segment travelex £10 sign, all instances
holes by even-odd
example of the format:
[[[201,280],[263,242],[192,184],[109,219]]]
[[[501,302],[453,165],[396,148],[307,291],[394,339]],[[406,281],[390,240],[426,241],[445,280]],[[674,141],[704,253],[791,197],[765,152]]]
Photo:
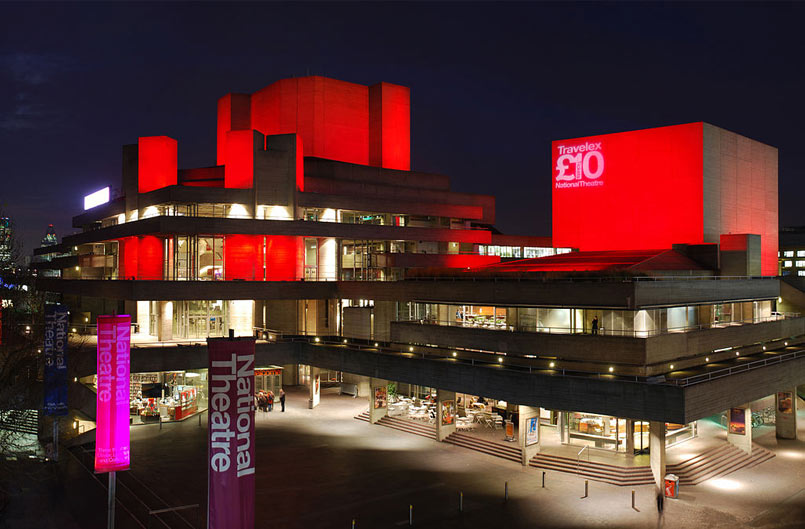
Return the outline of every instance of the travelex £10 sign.
[[[585,142],[573,145],[560,144],[555,146],[554,188],[603,187],[602,177],[605,167],[605,161],[601,142],[595,142],[585,141]]]

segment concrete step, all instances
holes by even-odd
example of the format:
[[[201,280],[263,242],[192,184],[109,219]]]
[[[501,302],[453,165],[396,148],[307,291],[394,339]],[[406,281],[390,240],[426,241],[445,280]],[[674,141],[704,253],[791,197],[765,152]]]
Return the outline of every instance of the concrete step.
[[[482,453],[496,457],[519,463],[521,462],[521,452],[519,447],[508,446],[483,439],[459,433],[453,433],[445,439],[445,442]]]
[[[429,424],[422,424],[390,417],[383,417],[376,423],[378,424],[409,433],[436,440],[437,439],[436,428]]]
[[[544,457],[539,453],[528,463],[531,467],[579,475],[579,477],[620,486],[630,486],[647,485],[653,483],[653,478],[648,467],[619,467],[591,462],[585,466],[577,465],[576,461],[569,458],[562,458],[558,456]]]
[[[521,453],[519,446],[515,443],[506,443],[498,442],[458,432],[453,432],[448,438],[448,439],[470,443],[490,448],[490,449],[506,451],[519,457]]]
[[[757,445],[753,445],[753,452],[751,456],[737,448],[731,447],[729,458],[721,458],[716,463],[702,468],[697,472],[680,475],[680,483],[686,485],[695,485],[703,482],[707,480],[725,476],[738,470],[755,466],[767,461],[775,456],[773,453]]]

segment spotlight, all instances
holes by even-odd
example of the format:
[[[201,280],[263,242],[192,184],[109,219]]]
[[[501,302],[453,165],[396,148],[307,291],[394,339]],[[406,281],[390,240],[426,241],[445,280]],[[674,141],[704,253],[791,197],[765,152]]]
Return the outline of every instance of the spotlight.
[[[555,363],[554,362],[550,362],[549,365],[549,367],[553,368],[555,365]]]
[[[609,367],[608,370],[610,373],[614,371],[614,367]]]
[[[454,351],[452,354],[453,357],[456,357],[457,356],[457,352]]]
[[[503,362],[503,358],[502,357],[498,357],[498,362],[501,363]]]
[[[672,363],[670,366],[670,369],[674,370],[672,369],[674,369],[674,365]]]

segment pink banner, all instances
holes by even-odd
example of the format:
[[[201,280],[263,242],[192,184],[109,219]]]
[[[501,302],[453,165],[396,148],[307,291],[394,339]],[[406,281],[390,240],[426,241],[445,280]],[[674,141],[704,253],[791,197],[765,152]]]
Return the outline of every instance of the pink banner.
[[[130,403],[130,338],[131,316],[99,316],[97,320],[97,393],[95,471],[99,473],[129,469],[130,463],[129,407]]]
[[[209,407],[208,448],[209,466],[208,529],[254,529],[255,485],[254,370],[255,339],[251,338],[231,339],[208,339],[209,363]]]

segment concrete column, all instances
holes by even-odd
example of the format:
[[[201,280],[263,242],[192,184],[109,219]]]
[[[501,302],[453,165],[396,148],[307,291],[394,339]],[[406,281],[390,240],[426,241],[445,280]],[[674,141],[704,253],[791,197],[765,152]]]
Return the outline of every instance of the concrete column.
[[[540,409],[537,407],[532,407],[519,405],[518,416],[518,438],[522,456],[521,462],[523,466],[527,466],[529,461],[540,451],[540,436],[539,419]]]
[[[666,473],[666,453],[665,440],[666,426],[664,422],[652,421],[649,423],[650,437],[650,465],[657,493],[663,494],[664,488],[663,480]]]
[[[797,439],[797,397],[796,386],[786,391],[776,393],[776,406],[775,410],[776,420],[776,437],[782,439]]]
[[[634,454],[634,421],[631,419],[626,419],[626,453],[630,455]]]
[[[139,332],[141,335],[148,336],[150,333],[150,301],[144,300],[136,301],[136,314]]]
[[[161,301],[158,303],[157,330],[157,337],[159,341],[167,341],[173,339],[172,329],[173,317],[173,302],[169,301]]]
[[[310,366],[309,409],[312,409],[319,405],[320,401],[320,370],[318,367]]]
[[[727,410],[728,425],[727,442],[743,450],[751,456],[752,450],[752,438],[751,407],[747,404],[742,406],[733,408]]]
[[[437,435],[437,440],[443,441],[456,430],[456,421],[457,411],[456,396],[455,392],[437,389],[437,415],[436,419]]]
[[[388,414],[388,381],[382,379],[370,378],[369,405],[369,422],[373,425]]]

